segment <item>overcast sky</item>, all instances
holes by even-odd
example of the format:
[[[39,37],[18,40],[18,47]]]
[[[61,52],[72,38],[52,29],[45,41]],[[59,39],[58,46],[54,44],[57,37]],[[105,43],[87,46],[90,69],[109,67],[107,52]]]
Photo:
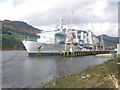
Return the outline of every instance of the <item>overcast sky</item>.
[[[50,30],[54,30],[57,24],[59,24],[59,20],[61,16],[63,18],[64,28],[69,28],[70,26],[71,14],[73,11],[73,28],[80,29],[84,29],[88,30],[91,29],[97,35],[101,34],[106,34],[112,36],[118,36],[118,0],[74,0],[74,2],[69,0],[0,0],[0,20],[5,20],[5,19],[17,21],[22,21],[26,22],[31,25],[40,29]],[[93,24],[93,29],[92,27]],[[101,33],[100,31],[101,28]]]

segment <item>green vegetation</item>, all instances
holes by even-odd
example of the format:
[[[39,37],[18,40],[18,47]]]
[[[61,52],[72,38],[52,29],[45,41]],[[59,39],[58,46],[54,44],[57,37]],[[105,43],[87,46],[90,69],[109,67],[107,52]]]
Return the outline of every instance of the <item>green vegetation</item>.
[[[3,50],[7,50],[11,49],[9,50],[20,49],[24,49],[24,47],[21,41],[25,39],[24,37],[27,36],[28,41],[29,40],[33,40],[34,41],[38,38],[35,34],[31,34],[23,32],[16,31],[12,29],[3,27],[2,30],[2,48]]]
[[[120,88],[119,84],[120,84],[119,80],[118,82],[120,74],[119,72],[118,74],[118,71],[120,67],[120,65],[117,64],[118,60],[119,59],[113,59],[115,60],[111,60],[103,64],[96,66],[92,66],[87,69],[84,71],[78,74],[66,76],[65,78],[57,79],[48,84],[49,85],[45,87],[56,88],[111,88],[115,89],[116,88]],[[120,63],[120,58],[119,61]]]
[[[116,58],[119,59],[120,59],[120,54],[116,54]]]

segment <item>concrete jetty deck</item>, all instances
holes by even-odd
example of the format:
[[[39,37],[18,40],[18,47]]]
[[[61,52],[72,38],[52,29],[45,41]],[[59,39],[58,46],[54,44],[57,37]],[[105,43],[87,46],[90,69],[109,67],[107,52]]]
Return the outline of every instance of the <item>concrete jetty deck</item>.
[[[98,51],[62,51],[59,53],[63,56],[69,56],[67,57],[72,56],[72,57],[79,56],[84,56],[91,55],[102,54],[115,53],[116,53],[116,51],[112,51],[106,50],[102,51],[104,50],[100,50]]]

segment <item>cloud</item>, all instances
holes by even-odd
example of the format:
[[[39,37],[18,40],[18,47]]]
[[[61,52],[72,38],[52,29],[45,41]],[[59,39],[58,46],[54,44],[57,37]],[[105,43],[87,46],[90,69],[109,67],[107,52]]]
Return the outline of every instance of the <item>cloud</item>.
[[[0,2],[0,11],[2,12],[0,15],[0,20],[8,19],[13,20],[17,20],[24,21],[32,25],[40,28],[41,29],[43,27],[48,29],[48,27],[55,27],[58,23],[59,25],[59,19],[61,16],[64,20],[64,26],[66,26],[66,27],[70,25],[71,15],[72,10],[74,12],[73,17],[73,21],[74,27],[76,27],[80,28],[88,25],[92,22],[96,23],[96,26],[98,23],[102,23],[104,25],[105,23],[109,23],[104,26],[105,27],[110,27],[113,29],[115,29],[116,26],[117,28],[118,12],[118,3],[116,2],[111,2],[98,0],[95,2],[88,2],[90,1],[82,2],[77,0],[73,2],[74,1],[62,0],[41,0],[6,0],[8,1]],[[106,32],[110,30],[110,28],[106,28],[106,30],[102,32]],[[114,32],[114,36],[116,36],[118,32]],[[108,35],[113,35],[112,33]],[[115,27],[112,26],[115,25]]]

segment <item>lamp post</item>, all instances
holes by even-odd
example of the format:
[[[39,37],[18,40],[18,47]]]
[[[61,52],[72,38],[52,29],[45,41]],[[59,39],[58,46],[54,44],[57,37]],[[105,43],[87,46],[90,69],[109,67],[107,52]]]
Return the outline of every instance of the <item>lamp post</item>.
[[[116,56],[119,60],[120,58],[120,2],[118,2],[118,38],[117,51],[117,56]]]
[[[118,31],[118,38],[117,51],[117,58],[120,59],[120,28]]]
[[[120,45],[120,28],[118,31],[118,42]]]

